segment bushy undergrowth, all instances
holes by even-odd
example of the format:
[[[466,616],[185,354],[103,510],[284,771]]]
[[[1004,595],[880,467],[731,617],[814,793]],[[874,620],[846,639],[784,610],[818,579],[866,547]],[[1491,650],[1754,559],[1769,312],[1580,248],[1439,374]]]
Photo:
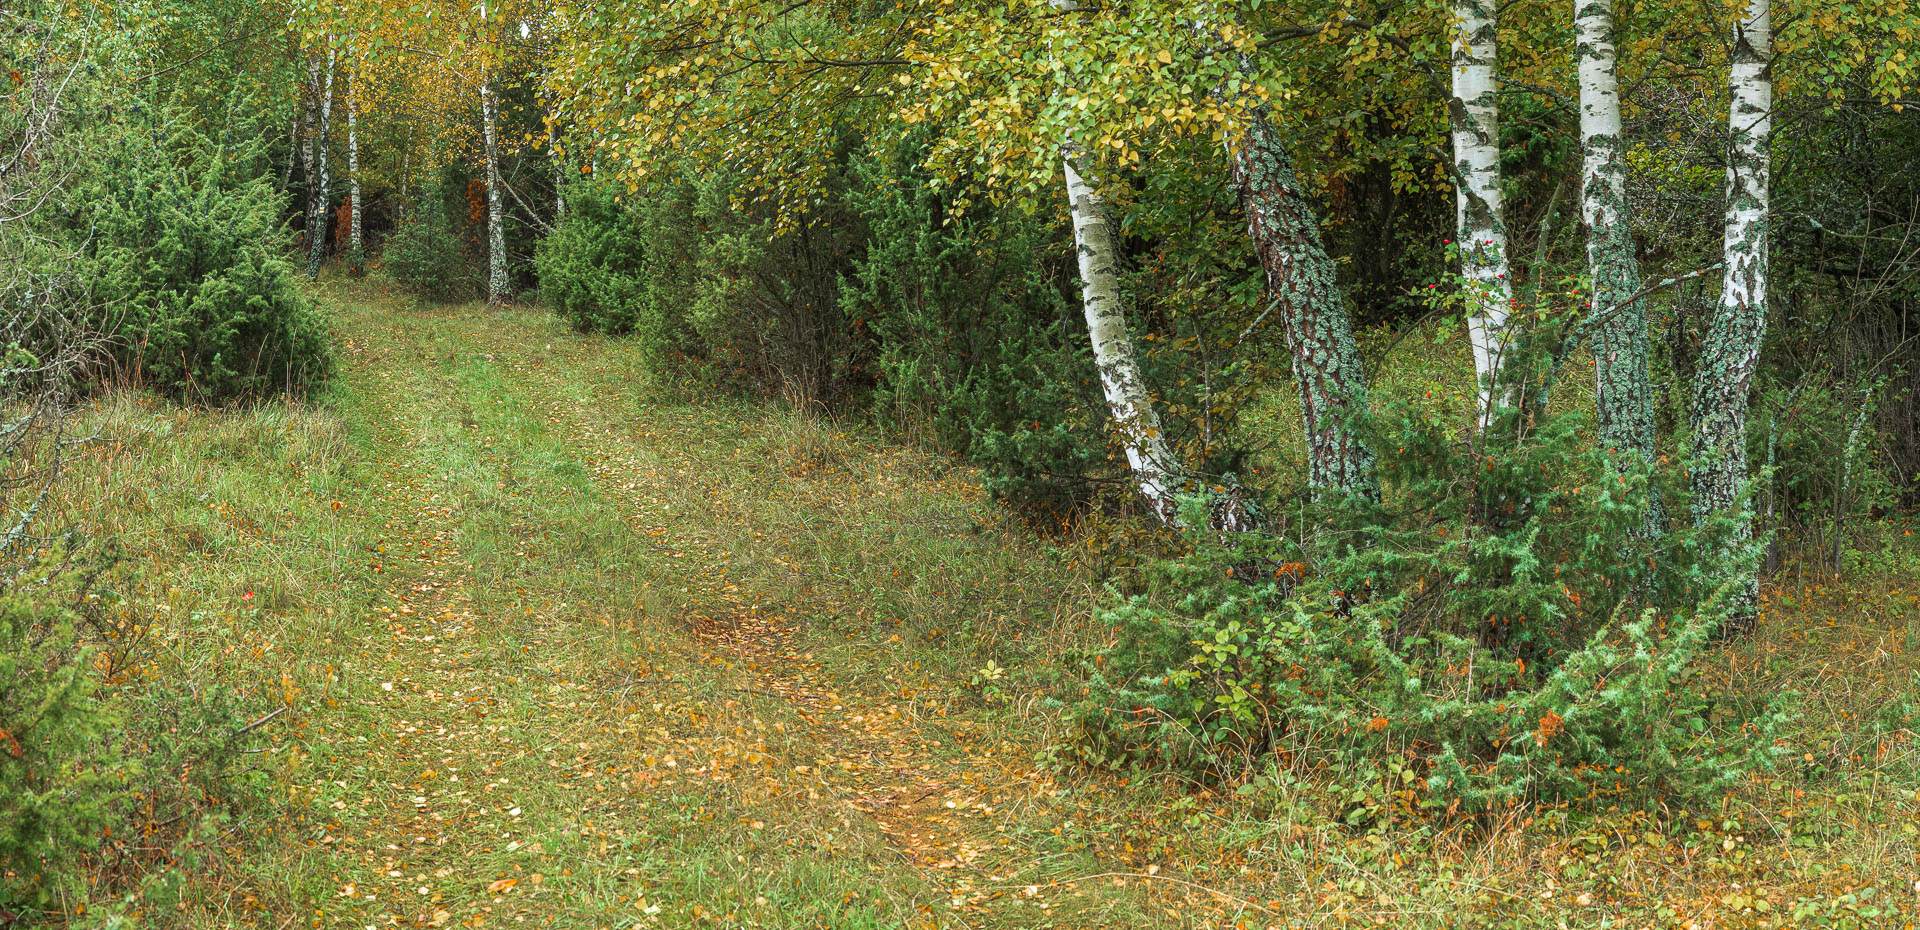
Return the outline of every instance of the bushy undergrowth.
[[[473,291],[477,274],[455,226],[455,214],[449,204],[448,186],[444,177],[439,182],[428,186],[412,209],[408,211],[384,246],[381,259],[390,276],[408,290],[429,300],[446,302],[468,295]]]
[[[109,550],[70,557],[58,547],[25,560],[7,560],[8,581],[0,589],[0,910],[21,917],[37,912],[70,911],[77,905],[138,886],[149,905],[164,896],[170,872],[207,841],[204,831],[259,800],[255,777],[236,768],[246,720],[259,709],[228,689],[201,682],[149,681],[152,645],[145,637],[146,626],[113,592],[133,577]]]
[[[647,290],[644,283],[646,231],[638,211],[623,207],[610,187],[589,181],[568,188],[568,211],[552,234],[542,240],[534,253],[543,297],[575,330],[619,335],[632,332],[646,314]]]
[[[1123,641],[1094,665],[1092,693],[1073,713],[1079,736],[1065,756],[1099,764],[1170,766],[1219,778],[1252,774],[1274,757],[1295,770],[1327,773],[1351,792],[1356,821],[1435,808],[1481,812],[1524,800],[1584,800],[1653,794],[1699,799],[1775,759],[1773,737],[1789,698],[1758,704],[1700,686],[1696,672],[1719,640],[1723,598],[1698,555],[1725,553],[1731,520],[1677,529],[1656,540],[1640,535],[1646,478],[1618,468],[1583,440],[1581,417],[1561,416],[1505,441],[1498,426],[1470,444],[1430,420],[1403,413],[1377,433],[1386,501],[1296,502],[1294,524],[1266,539],[1195,538],[1193,553],[1157,567],[1158,587],[1110,611]]]
[[[793,229],[778,231],[752,209],[736,209],[731,179],[718,175],[667,180],[630,197],[592,179],[569,186],[569,212],[537,253],[543,295],[576,330],[632,335],[653,363],[702,380],[785,397],[815,409],[869,414],[898,431],[959,453],[987,467],[989,484],[1000,495],[1055,512],[1081,506],[1091,493],[1090,476],[1110,469],[1103,414],[1088,348],[1074,334],[1078,314],[1063,297],[1074,259],[1062,232],[1011,210],[1001,215],[979,203],[963,216],[951,193],[931,190],[907,153],[844,155],[817,207]]]
[[[101,693],[91,666],[94,653],[83,645],[75,604],[85,597],[74,573],[56,570],[43,559],[35,564],[11,566],[22,572],[0,597],[0,877],[0,907],[47,906],[72,890],[78,857],[96,846],[103,832],[122,814],[130,774],[128,762],[115,748],[112,737],[119,724],[117,711]]]
[[[867,250],[855,261],[842,296],[847,315],[871,331],[875,342],[873,412],[897,430],[929,439],[986,467],[988,487],[1002,497],[1068,511],[1087,494],[1084,477],[1099,470],[1106,453],[1102,437],[1104,409],[1093,385],[1093,360],[1061,323],[1077,315],[1062,296],[1061,281],[1045,276],[1070,261],[1070,251],[1045,226],[977,209],[973,215],[956,215],[950,196],[931,189],[903,157],[895,162],[872,158],[857,165],[847,200],[869,229]],[[1051,252],[1057,262],[1034,260]]]
[[[279,199],[270,186],[261,137],[244,124],[213,139],[184,117],[168,117],[154,129],[110,128],[96,142],[96,158],[67,193],[67,233],[86,244],[87,272],[107,318],[100,322],[120,367],[134,379],[184,399],[215,402],[278,391],[298,391],[324,380],[331,370],[329,335],[323,316],[299,290],[286,254]]]

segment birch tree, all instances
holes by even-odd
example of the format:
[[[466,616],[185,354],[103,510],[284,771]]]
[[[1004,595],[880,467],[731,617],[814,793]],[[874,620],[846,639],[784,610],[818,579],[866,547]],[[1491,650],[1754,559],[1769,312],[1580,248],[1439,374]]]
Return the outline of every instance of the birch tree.
[[[1095,182],[1088,180],[1079,145],[1070,134],[1061,144],[1060,151],[1081,282],[1082,308],[1101,385],[1125,455],[1142,496],[1161,523],[1173,526],[1179,513],[1176,494],[1185,480],[1171,450],[1138,361],[1137,349],[1126,322],[1119,275],[1120,255],[1116,237]],[[1079,9],[1075,0],[1049,0],[1053,9],[1068,14]],[[1064,83],[1068,71],[1059,72]]]
[[[347,99],[348,113],[348,164],[350,188],[350,231],[349,248],[356,262],[360,261],[364,253],[363,214],[363,197],[358,138],[358,104],[360,88],[360,72],[357,67],[350,75]]]
[[[500,193],[501,183],[497,119],[497,105],[492,84],[493,78],[490,74],[479,90],[482,109],[485,161],[487,180],[489,264],[488,297],[490,303],[498,303],[506,299],[508,285],[505,248],[503,207]]]
[[[1645,305],[1634,298],[1641,285],[1627,201],[1620,95],[1617,76],[1616,27],[1612,0],[1576,0],[1575,23],[1582,149],[1581,216],[1587,230],[1586,249],[1591,288],[1591,318],[1597,323],[1592,342],[1596,387],[1596,413],[1601,444],[1615,454],[1635,457],[1650,466],[1656,456],[1653,394],[1649,371],[1650,343]],[[1665,528],[1665,510],[1656,491],[1650,499],[1645,532],[1653,536]]]
[[[1257,94],[1258,76],[1248,49],[1240,47],[1234,55],[1233,81],[1223,81],[1218,95],[1235,111],[1224,135],[1232,188],[1245,213],[1249,235],[1266,277],[1270,312],[1276,313],[1288,350],[1301,404],[1310,487],[1378,497],[1373,454],[1350,428],[1350,419],[1367,406],[1367,379],[1353,336],[1350,315],[1331,259],[1322,243],[1317,216],[1296,175],[1290,153],[1274,125],[1269,103]],[[1204,42],[1252,40],[1236,22],[1226,29],[1203,20],[1195,27]]]
[[[1128,462],[1143,497],[1161,522],[1171,525],[1177,519],[1177,493],[1183,481],[1138,362],[1137,351],[1125,319],[1118,269],[1120,257],[1114,233],[1097,190],[1076,165],[1076,151],[1069,145],[1063,148],[1063,165],[1081,281],[1082,308],[1102,388]]]
[[[1456,227],[1468,302],[1468,326],[1479,389],[1480,422],[1484,426],[1505,389],[1498,385],[1512,299],[1499,165],[1500,145],[1497,92],[1497,25],[1495,0],[1454,0],[1451,38],[1451,96],[1448,103],[1456,192]]]
[[[1747,0],[1733,33],[1731,46],[1728,166],[1725,175],[1722,295],[1701,350],[1692,399],[1692,515],[1701,525],[1737,506],[1747,471],[1746,438],[1749,401],[1766,324],[1773,46],[1769,0]],[[1729,633],[1750,630],[1756,621],[1757,581],[1751,565],[1744,565],[1726,622]],[[1732,562],[1752,536],[1751,513],[1735,513],[1733,535],[1719,557]]]
[[[330,185],[327,150],[336,57],[336,51],[330,47],[326,55],[323,81],[319,76],[316,54],[310,69],[317,98],[314,128],[310,140],[312,156],[308,163],[311,172],[308,177],[309,189],[308,227],[309,238],[308,277],[317,281],[325,253]]]

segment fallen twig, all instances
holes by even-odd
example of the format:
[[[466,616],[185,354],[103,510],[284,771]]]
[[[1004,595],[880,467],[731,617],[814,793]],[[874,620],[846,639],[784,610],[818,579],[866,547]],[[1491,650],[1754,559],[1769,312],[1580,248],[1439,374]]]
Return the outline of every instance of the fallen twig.
[[[268,724],[286,712],[290,708],[283,706],[242,727],[233,733],[233,737],[237,738]]]

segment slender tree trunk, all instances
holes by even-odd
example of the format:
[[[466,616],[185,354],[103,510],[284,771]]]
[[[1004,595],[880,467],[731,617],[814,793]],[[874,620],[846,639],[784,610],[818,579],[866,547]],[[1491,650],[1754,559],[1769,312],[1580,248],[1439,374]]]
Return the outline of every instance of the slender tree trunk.
[[[1700,353],[1692,403],[1693,441],[1692,510],[1696,523],[1704,523],[1735,505],[1747,476],[1746,435],[1749,399],[1766,323],[1772,55],[1769,0],[1748,0],[1732,45],[1729,161],[1725,182],[1726,204],[1722,295]],[[1752,630],[1757,618],[1757,581],[1753,565],[1742,562],[1727,566],[1743,573],[1729,606],[1726,632],[1737,634]],[[1720,556],[1729,564],[1752,537],[1751,512],[1738,514],[1734,536]]]
[[[1250,104],[1244,124],[1227,136],[1231,184],[1245,211],[1249,232],[1267,279],[1267,292],[1287,343],[1300,396],[1308,458],[1308,484],[1315,489],[1356,492],[1376,499],[1378,495],[1373,453],[1350,427],[1349,417],[1367,408],[1367,378],[1353,337],[1350,316],[1333,264],[1322,243],[1317,217],[1295,173],[1289,153],[1274,126],[1266,104]],[[1243,58],[1239,68],[1250,86],[1253,66]]]
[[[1452,96],[1449,107],[1456,180],[1456,222],[1464,275],[1469,289],[1468,325],[1477,375],[1480,381],[1479,406],[1483,427],[1497,400],[1510,396],[1504,385],[1497,384],[1507,343],[1506,330],[1512,299],[1498,161],[1500,144],[1496,87],[1497,53],[1495,0],[1454,0],[1455,25],[1451,45]]]
[[[315,169],[315,142],[314,135],[318,121],[318,110],[321,85],[320,64],[318,56],[309,56],[308,78],[302,113],[299,144],[303,178],[306,190],[306,202],[304,206],[306,235],[310,244],[315,232],[316,197],[317,193],[314,185]]]
[[[500,195],[500,178],[497,136],[497,105],[489,81],[480,88],[482,109],[487,179],[489,262],[488,297],[490,303],[498,303],[506,300],[508,284],[505,248],[503,207]]]
[[[294,167],[301,147],[302,129],[302,119],[297,113],[291,121],[289,136],[289,148],[279,189],[284,192],[290,192]]]
[[[357,84],[358,76],[357,72],[350,77],[355,82],[350,88],[347,100],[348,108],[348,146],[350,185],[350,248],[357,261],[362,256],[364,249],[362,184],[360,172],[359,151],[357,139]]]
[[[1125,322],[1118,273],[1119,256],[1116,242],[1099,193],[1081,171],[1074,153],[1067,151],[1063,163],[1082,286],[1083,309],[1104,394],[1122,439],[1124,450],[1142,494],[1161,522],[1172,525],[1178,517],[1175,493],[1182,482],[1180,470],[1169,449],[1138,362],[1136,349]]]
[[[1649,373],[1650,342],[1644,302],[1623,303],[1642,286],[1626,201],[1626,173],[1616,61],[1615,25],[1612,0],[1576,0],[1575,18],[1580,101],[1580,124],[1584,156],[1581,190],[1582,219],[1588,228],[1587,255],[1592,286],[1591,313],[1600,323],[1592,344],[1596,382],[1596,410],[1601,444],[1615,454],[1636,456],[1650,466],[1656,457],[1653,391]],[[1651,536],[1665,532],[1665,509],[1655,490],[1650,497],[1644,534]]]
[[[328,50],[324,84],[320,87],[317,126],[314,136],[314,157],[317,173],[310,177],[309,251],[308,274],[310,279],[317,280],[325,253],[328,223],[329,190],[330,184],[326,146],[328,138],[336,55],[334,51]]]
[[[547,146],[552,166],[555,203],[555,226],[566,211],[566,200],[564,186],[567,181],[564,160],[558,147],[557,133],[553,122],[550,118],[546,124]]]
[[[1374,455],[1350,428],[1349,417],[1367,408],[1368,382],[1352,335],[1351,318],[1331,259],[1324,247],[1314,209],[1297,179],[1288,150],[1273,125],[1269,106],[1252,95],[1258,76],[1252,61],[1242,53],[1236,60],[1241,89],[1217,88],[1216,96],[1243,109],[1243,122],[1230,128],[1225,137],[1231,185],[1247,217],[1249,234],[1267,277],[1268,313],[1276,314],[1288,348],[1301,400],[1310,487],[1378,497]],[[1220,12],[1209,3],[1191,26],[1204,44],[1214,45],[1228,36]]]

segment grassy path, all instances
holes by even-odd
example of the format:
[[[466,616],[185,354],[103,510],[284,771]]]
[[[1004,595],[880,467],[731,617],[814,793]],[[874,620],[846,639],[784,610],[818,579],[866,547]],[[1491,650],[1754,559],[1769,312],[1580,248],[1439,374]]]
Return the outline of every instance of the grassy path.
[[[314,716],[311,801],[321,833],[300,866],[321,877],[316,922],[336,926],[619,926],[704,924],[796,927],[1142,925],[1173,919],[1193,888],[1107,876],[1085,847],[1062,837],[1061,791],[1031,766],[1031,750],[955,711],[965,698],[933,686],[924,627],[878,616],[868,573],[898,585],[891,608],[912,609],[914,585],[984,587],[993,578],[937,577],[944,554],[894,551],[898,566],[855,565],[899,540],[874,540],[872,500],[808,499],[811,468],[845,484],[859,451],[809,424],[741,417],[725,406],[644,403],[621,357],[514,311],[478,315],[349,303],[341,309],[355,338],[347,378],[362,410],[364,441],[380,476],[363,504],[374,540],[360,569],[378,576],[379,597],[355,645],[338,711]],[[1009,544],[962,481],[893,488],[921,519],[970,521],[957,536],[968,553]],[[1034,555],[1017,552],[964,569],[989,576]],[[927,507],[928,492],[952,496],[949,508]],[[866,479],[899,483],[893,464]]]
[[[1104,644],[1088,573],[1021,530],[946,458],[844,435],[832,424],[659,384],[629,342],[578,337],[538,310],[421,307],[364,289],[324,290],[344,343],[340,388],[319,411],[285,403],[227,412],[186,410],[121,394],[99,412],[103,443],[67,485],[69,518],[132,553],[126,619],[153,679],[232,695],[207,719],[175,711],[187,697],[161,688],[142,720],[250,728],[240,776],[219,783],[241,823],[209,818],[216,833],[164,834],[191,790],[188,759],[153,836],[113,844],[152,869],[136,895],[103,883],[95,900],[125,900],[141,926],[293,928],[486,927],[988,928],[1331,927],[1790,926],[1909,907],[1920,900],[1906,731],[1868,741],[1856,709],[1909,706],[1916,628],[1889,624],[1855,594],[1810,600],[1799,626],[1775,625],[1728,667],[1790,678],[1805,648],[1831,730],[1794,763],[1854,767],[1843,780],[1803,780],[1792,771],[1753,786],[1709,820],[1642,810],[1569,811],[1476,833],[1469,824],[1408,822],[1384,831],[1341,826],[1345,793],[1302,783],[1237,791],[1163,779],[1061,779],[1035,764],[1063,722],[1040,698],[1071,695],[1079,680],[1057,667]],[[1881,599],[1915,606],[1908,579],[1891,578]],[[1830,677],[1826,657],[1843,655],[1847,677]]]

